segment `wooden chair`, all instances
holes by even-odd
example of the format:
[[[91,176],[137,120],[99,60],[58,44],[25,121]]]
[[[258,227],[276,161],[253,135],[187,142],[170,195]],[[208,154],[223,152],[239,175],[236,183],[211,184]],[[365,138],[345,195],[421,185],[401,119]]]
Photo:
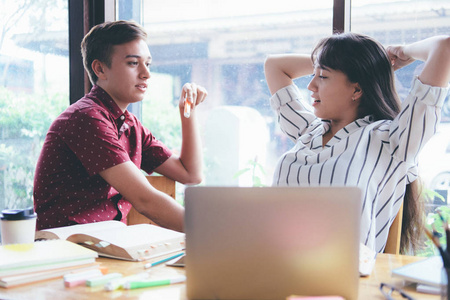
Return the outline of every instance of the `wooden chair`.
[[[394,254],[398,255],[400,252],[400,244],[402,227],[403,207],[403,202],[396,217],[389,230],[388,238],[387,241],[386,246],[384,250],[384,253]]]
[[[176,195],[176,186],[175,181],[164,176],[146,176],[147,179],[153,187],[167,194],[175,199]],[[154,222],[138,212],[134,207],[132,207],[127,217],[127,223],[128,225],[148,223],[149,224],[155,224]]]

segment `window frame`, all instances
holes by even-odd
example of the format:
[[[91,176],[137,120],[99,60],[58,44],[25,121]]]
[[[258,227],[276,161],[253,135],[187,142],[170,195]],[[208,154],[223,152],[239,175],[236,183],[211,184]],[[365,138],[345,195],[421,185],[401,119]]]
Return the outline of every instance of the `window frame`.
[[[70,71],[69,94],[70,104],[72,104],[89,92],[92,86],[84,69],[80,49],[81,42],[85,34],[95,25],[105,22],[106,18],[111,18],[111,11],[115,12],[116,0],[68,0],[69,26],[69,73]],[[333,19],[331,33],[338,33],[350,31],[351,0],[333,0]],[[134,0],[130,2],[135,8],[139,3],[142,7],[142,0]],[[138,15],[141,17],[136,21],[141,22],[142,17],[141,15],[142,9],[140,6]],[[139,109],[131,111],[139,117]],[[114,13],[114,19],[119,17]]]

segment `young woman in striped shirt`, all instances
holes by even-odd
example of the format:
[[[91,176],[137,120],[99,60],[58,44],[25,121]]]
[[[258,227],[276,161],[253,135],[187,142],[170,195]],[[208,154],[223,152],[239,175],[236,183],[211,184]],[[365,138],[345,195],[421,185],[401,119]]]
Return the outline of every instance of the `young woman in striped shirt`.
[[[295,146],[281,157],[275,170],[273,186],[357,186],[362,189],[363,195],[361,222],[361,242],[378,252],[384,251],[389,229],[404,199],[404,224],[402,249],[414,247],[418,237],[421,218],[417,190],[417,155],[427,141],[433,136],[440,121],[440,109],[447,94],[450,77],[450,36],[437,36],[408,45],[385,48],[370,37],[352,33],[345,33],[325,38],[316,46],[311,55],[293,54],[270,55],[265,62],[265,73],[268,86],[272,94],[271,105],[277,114],[280,127],[285,134],[295,142]],[[394,86],[394,71],[411,63],[416,59],[426,62],[418,77],[414,79],[410,93],[401,104]],[[313,74],[307,87],[312,93],[312,107],[302,99],[299,89],[293,83],[293,79]]]

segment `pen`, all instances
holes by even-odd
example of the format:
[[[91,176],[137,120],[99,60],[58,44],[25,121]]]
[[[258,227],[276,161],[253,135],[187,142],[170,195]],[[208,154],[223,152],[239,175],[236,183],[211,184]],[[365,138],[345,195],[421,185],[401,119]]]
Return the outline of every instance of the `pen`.
[[[144,265],[144,268],[150,268],[154,266],[158,265],[173,259],[181,256],[185,254],[184,253],[181,253],[174,255],[170,257],[151,263],[148,263]]]
[[[123,287],[125,289],[134,289],[150,287],[151,287],[174,284],[183,282],[186,280],[186,276],[180,275],[180,276],[169,279],[157,280],[135,281],[131,281],[124,284]]]

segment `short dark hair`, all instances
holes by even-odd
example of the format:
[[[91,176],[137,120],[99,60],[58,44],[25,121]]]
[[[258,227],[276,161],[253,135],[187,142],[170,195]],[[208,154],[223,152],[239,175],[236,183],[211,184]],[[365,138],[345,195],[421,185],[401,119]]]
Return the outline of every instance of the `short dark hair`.
[[[126,21],[120,20],[118,21],[101,23],[93,27],[85,36],[81,44],[81,51],[83,59],[83,64],[85,69],[89,76],[91,83],[94,84],[97,82],[98,78],[92,69],[92,62],[96,59],[104,63],[110,68],[111,62],[111,57],[113,50],[113,46],[127,43],[138,39],[147,40],[147,34],[142,26],[133,21]]]
[[[374,115],[375,121],[384,119],[391,120],[400,112],[400,101],[394,85],[394,72],[387,53],[385,49],[380,43],[368,36],[355,33],[342,33],[333,35],[320,41],[313,51],[311,56],[313,63],[322,66],[343,72],[348,78],[350,82],[359,84],[363,93],[360,102],[358,113],[358,119],[368,115]]]

